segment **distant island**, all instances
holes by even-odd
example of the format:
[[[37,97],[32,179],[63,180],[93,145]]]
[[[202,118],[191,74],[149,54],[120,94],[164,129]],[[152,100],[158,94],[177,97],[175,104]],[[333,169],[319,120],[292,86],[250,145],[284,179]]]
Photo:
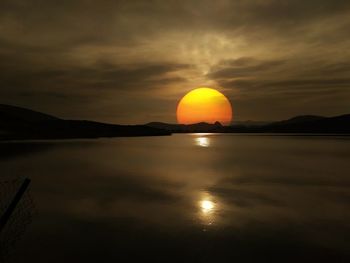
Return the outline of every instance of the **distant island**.
[[[67,120],[58,118],[54,116],[23,108],[9,105],[0,104],[0,140],[64,139],[114,137],[153,136],[165,136],[174,133],[201,133],[205,132],[216,133],[306,133],[313,134],[317,133],[322,134],[350,134],[350,114],[333,117],[311,116],[312,115],[299,116],[286,120],[275,122],[266,123],[262,122],[242,122],[228,126],[224,126],[217,122],[215,124],[201,123],[187,125],[181,124],[171,124],[159,122],[153,122],[143,125],[123,125],[109,124],[84,120]]]

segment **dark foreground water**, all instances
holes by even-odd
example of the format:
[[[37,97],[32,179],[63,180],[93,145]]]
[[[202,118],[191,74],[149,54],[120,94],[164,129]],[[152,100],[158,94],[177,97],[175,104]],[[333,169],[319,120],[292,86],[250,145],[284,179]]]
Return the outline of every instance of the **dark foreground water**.
[[[350,137],[238,135],[222,135],[196,134],[164,137],[122,138],[97,140],[0,144],[0,176],[18,178],[28,177],[32,180],[30,195],[35,207],[31,223],[12,249],[12,254],[8,258],[9,262],[129,262],[133,261],[144,262],[148,259],[152,261],[170,262],[350,262]]]

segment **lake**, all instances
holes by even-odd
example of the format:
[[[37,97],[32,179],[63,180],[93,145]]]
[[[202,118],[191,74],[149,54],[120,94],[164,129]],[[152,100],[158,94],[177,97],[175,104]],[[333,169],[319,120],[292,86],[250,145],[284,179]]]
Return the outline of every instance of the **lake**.
[[[349,262],[350,258],[350,136],[311,136],[235,134],[183,134],[166,137],[149,137],[9,143],[0,143],[0,167],[3,180],[16,179],[28,177],[32,180],[28,194],[33,204],[31,221],[13,246],[8,257],[8,262],[124,262],[149,260],[164,262]]]

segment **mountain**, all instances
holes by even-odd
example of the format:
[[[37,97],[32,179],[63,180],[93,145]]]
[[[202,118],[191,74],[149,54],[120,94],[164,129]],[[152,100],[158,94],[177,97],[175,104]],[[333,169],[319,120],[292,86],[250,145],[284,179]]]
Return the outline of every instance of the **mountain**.
[[[152,122],[145,125],[117,125],[84,120],[66,120],[50,115],[27,109],[13,106],[0,104],[0,140],[44,139],[94,138],[105,137],[134,136],[154,136],[171,135],[171,133],[258,133],[300,133],[343,134],[350,134],[350,114],[332,117],[326,117],[309,115],[297,116],[290,119],[268,123],[247,121],[249,122],[240,122],[230,126],[223,126],[218,122],[211,124],[203,122],[199,123],[186,125],[182,124],[171,124],[159,122]]]
[[[309,133],[342,134],[350,134],[350,114],[346,115],[331,117],[327,117],[308,115],[297,116],[287,120],[268,123],[262,122],[254,122],[250,121],[246,122],[242,122],[229,126],[223,126],[218,123],[214,124],[202,123],[188,125],[178,124],[171,124],[155,122],[146,124],[148,126],[163,129],[175,133],[183,133],[206,132],[229,133]]]
[[[322,116],[308,115],[300,115],[302,116],[297,116],[289,119],[276,122],[274,122],[274,125],[281,125],[298,124],[308,122],[321,120],[327,118]]]
[[[59,120],[59,118],[46,114],[31,110],[19,107],[2,104],[0,104],[0,121],[3,122],[16,122],[20,121],[23,122],[23,121],[27,122],[46,121],[55,120]]]
[[[60,120],[60,119],[50,115],[23,108],[9,105],[0,104],[0,131],[3,130],[18,128],[24,128],[31,125],[33,123],[37,122],[52,121],[56,121]]]
[[[15,140],[26,139],[58,139],[81,138],[115,137],[124,136],[151,136],[170,135],[171,132],[143,125],[117,125],[81,120],[65,120],[46,114],[23,108],[7,105],[0,105],[0,140],[7,140],[11,139]]]
[[[350,114],[332,117],[310,116],[300,116],[292,118],[288,120],[277,122],[272,123],[261,127],[263,131],[272,132],[279,132],[302,133],[350,133]]]
[[[223,126],[218,122],[211,124],[203,122],[198,123],[194,124],[184,125],[186,124],[170,124],[159,122],[153,122],[146,124],[147,126],[160,129],[166,130],[175,133],[181,133],[202,132],[221,132],[219,131],[223,129]]]
[[[270,123],[273,121],[258,121],[248,120],[246,121],[235,121],[230,125],[233,126],[256,126],[265,125]]]

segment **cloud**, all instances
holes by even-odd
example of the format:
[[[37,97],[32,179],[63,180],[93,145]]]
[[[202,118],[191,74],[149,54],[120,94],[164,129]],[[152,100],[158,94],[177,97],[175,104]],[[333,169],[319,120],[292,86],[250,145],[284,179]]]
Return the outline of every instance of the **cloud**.
[[[251,77],[264,72],[272,70],[286,62],[280,60],[270,61],[259,61],[253,58],[242,57],[237,59],[231,60],[223,61],[217,66],[218,70],[214,68],[212,73],[211,71],[208,75],[209,78],[219,79],[223,79],[230,78],[228,79],[243,77]]]
[[[258,120],[259,112],[271,119],[279,119],[286,115],[290,116],[307,113],[326,115],[326,116],[339,114],[341,112],[347,112],[344,102],[344,98],[349,98],[350,92],[350,79],[348,78],[350,71],[349,64],[345,61],[341,60],[329,62],[318,59],[303,59],[298,57],[275,60],[265,60],[249,57],[242,57],[232,60],[224,60],[215,65],[207,75],[210,78],[214,80],[222,86],[240,111],[250,115],[255,115]]]
[[[281,116],[267,116],[261,113],[262,104],[255,105],[256,110],[248,109],[253,103],[248,98],[275,104],[276,94],[283,94],[280,100],[291,101],[290,93],[299,92],[310,99],[311,91],[324,94],[334,91],[334,100],[342,101],[340,105],[330,102],[313,106],[321,108],[332,105],[333,113],[344,113],[349,109],[342,98],[349,95],[347,79],[350,55],[347,51],[350,41],[347,31],[350,25],[350,3],[344,0],[332,1],[290,1],[258,1],[244,0],[234,1],[220,0],[215,2],[207,0],[177,1],[173,0],[163,1],[89,1],[85,0],[71,1],[13,1],[5,0],[0,3],[0,93],[3,103],[17,104],[67,116],[90,116],[86,111],[91,111],[91,118],[110,121],[123,121],[127,116],[116,119],[96,114],[97,108],[107,112],[111,98],[115,98],[115,105],[120,105],[119,113],[127,110],[121,101],[131,100],[136,96],[144,97],[140,107],[148,111],[144,116],[155,116],[161,112],[170,113],[163,119],[170,122],[174,120],[169,108],[164,108],[164,102],[175,104],[177,99],[192,88],[205,85],[220,89],[241,107],[237,110],[242,119],[273,119]],[[308,108],[300,105],[299,114],[308,113]],[[294,105],[289,104],[289,114],[296,112]],[[139,122],[153,121],[140,118],[132,120]],[[46,100],[32,98],[30,94]],[[63,104],[66,109],[56,109]],[[94,110],[90,104],[95,100]]]

